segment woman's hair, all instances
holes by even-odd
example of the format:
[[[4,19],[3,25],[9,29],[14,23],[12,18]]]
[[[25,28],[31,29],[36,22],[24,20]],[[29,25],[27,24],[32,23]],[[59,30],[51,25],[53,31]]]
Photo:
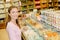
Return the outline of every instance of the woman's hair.
[[[14,6],[10,6],[8,10],[9,14],[10,12],[13,8],[17,8],[18,10],[18,7]]]
[[[8,18],[6,24],[10,21],[11,21],[11,18],[9,14],[10,12],[13,8],[17,8],[18,10],[18,7],[14,6],[10,6],[8,10]],[[16,18],[16,22],[18,26],[20,26],[17,19]]]

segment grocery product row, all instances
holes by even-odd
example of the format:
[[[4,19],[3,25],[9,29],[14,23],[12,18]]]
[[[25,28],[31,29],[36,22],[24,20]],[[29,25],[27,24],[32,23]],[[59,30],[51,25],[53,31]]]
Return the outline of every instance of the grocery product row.
[[[24,35],[26,40],[60,40],[60,39],[59,36],[60,38],[60,33],[59,28],[57,31],[57,28],[55,28],[52,26],[48,24],[43,22],[42,20],[38,20],[37,18],[35,19],[32,17],[30,16],[24,20],[24,24],[22,20],[22,25],[25,27],[27,27],[27,31],[23,32]],[[51,8],[51,10],[52,10],[52,9]],[[36,17],[36,16],[35,15],[35,17]],[[29,35],[29,36],[28,37],[28,35]]]

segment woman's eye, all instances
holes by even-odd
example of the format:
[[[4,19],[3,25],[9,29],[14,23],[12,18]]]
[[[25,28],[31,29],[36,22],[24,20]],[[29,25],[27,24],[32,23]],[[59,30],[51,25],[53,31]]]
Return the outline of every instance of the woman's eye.
[[[17,12],[15,11],[11,13],[18,13],[18,10]]]
[[[11,12],[14,13],[15,13],[15,11]]]

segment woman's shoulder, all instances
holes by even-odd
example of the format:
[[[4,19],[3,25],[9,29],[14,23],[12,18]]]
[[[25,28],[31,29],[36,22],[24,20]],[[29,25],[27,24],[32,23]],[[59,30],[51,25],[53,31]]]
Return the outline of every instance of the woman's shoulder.
[[[8,22],[7,25],[6,29],[11,30],[20,30],[19,27],[18,27],[11,22]]]
[[[12,23],[13,22],[8,22],[7,25],[7,29],[12,29],[17,30],[19,28]]]
[[[11,22],[8,22],[7,25],[7,27],[10,27],[12,25]]]
[[[6,29],[8,29],[13,28],[13,26],[11,22],[8,22],[7,25]]]

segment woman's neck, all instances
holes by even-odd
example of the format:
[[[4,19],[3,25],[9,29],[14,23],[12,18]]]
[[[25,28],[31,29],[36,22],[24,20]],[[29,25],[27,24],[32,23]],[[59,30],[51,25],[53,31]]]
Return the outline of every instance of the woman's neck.
[[[16,24],[16,20],[11,19],[11,23],[12,21],[15,25]]]
[[[12,19],[10,22],[11,22],[17,26],[19,27],[19,25],[15,22],[17,21]]]

